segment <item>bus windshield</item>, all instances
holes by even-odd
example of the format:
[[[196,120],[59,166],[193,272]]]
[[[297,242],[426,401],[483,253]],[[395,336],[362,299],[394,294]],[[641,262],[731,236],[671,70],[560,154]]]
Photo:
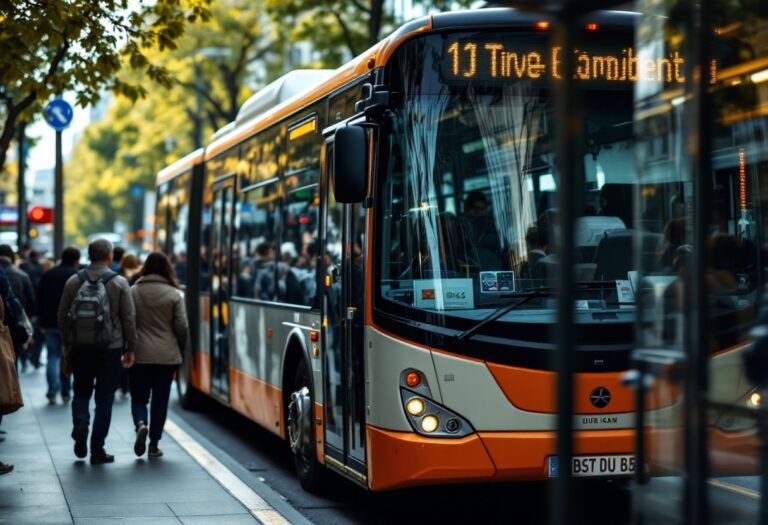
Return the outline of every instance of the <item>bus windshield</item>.
[[[410,42],[403,48],[391,72],[393,104],[386,125],[384,165],[379,179],[380,227],[380,296],[383,302],[433,312],[452,310],[454,315],[479,319],[488,311],[517,299],[522,291],[553,287],[557,263],[556,238],[558,176],[555,166],[552,77],[558,77],[558,52],[540,35],[478,33],[434,35]],[[682,59],[677,52],[656,63],[654,71],[634,65],[631,32],[582,51],[585,61],[577,61],[579,79],[584,81],[585,183],[580,197],[585,205],[575,226],[576,274],[582,285],[576,305],[577,310],[612,310],[628,316],[634,308],[639,266],[667,285],[675,279],[676,246],[669,246],[670,237],[684,213],[684,184],[673,171],[646,188],[640,186],[635,167],[633,135],[633,88],[644,80],[674,84],[682,81],[678,67]],[[525,316],[533,310],[554,310],[554,297],[543,293],[510,312],[510,316]]]

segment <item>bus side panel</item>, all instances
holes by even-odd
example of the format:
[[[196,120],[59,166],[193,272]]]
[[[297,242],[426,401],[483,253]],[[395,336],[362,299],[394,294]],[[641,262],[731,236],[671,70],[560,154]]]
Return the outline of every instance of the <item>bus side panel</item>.
[[[286,347],[290,337],[298,337],[305,349],[309,344],[309,331],[318,329],[320,321],[319,314],[247,302],[234,299],[230,302],[231,320],[230,349],[231,407],[273,432],[285,438],[283,390],[283,377]],[[309,364],[313,371],[316,396],[322,392],[319,358]],[[295,371],[286,370],[289,375]]]
[[[206,353],[197,352],[193,354],[194,356],[194,361],[192,369],[192,377],[191,382],[194,387],[207,394],[210,394],[211,390],[211,380],[210,355]]]

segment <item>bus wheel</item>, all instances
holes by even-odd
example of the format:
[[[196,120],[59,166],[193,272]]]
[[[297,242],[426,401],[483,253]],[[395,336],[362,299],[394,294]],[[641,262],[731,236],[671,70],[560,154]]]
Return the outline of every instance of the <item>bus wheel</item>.
[[[193,410],[199,407],[200,403],[200,393],[192,386],[191,379],[191,357],[188,353],[184,358],[183,362],[176,371],[176,381],[177,391],[181,405],[184,409]]]
[[[313,420],[313,411],[314,403],[309,386],[309,376],[305,362],[300,360],[295,373],[288,408],[288,432],[289,442],[293,455],[295,468],[302,487],[309,492],[317,492],[320,488],[324,471],[323,466],[316,460],[315,435]]]

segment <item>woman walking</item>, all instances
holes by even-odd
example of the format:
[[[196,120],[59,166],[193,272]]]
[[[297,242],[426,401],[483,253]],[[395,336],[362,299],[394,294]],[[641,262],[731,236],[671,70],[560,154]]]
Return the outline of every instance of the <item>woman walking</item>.
[[[185,346],[188,335],[186,314],[183,297],[169,261],[163,253],[154,252],[148,256],[132,289],[132,293],[136,310],[136,326],[138,339],[135,349],[135,362],[131,369],[130,382],[132,416],[136,427],[136,438],[134,449],[137,456],[142,456],[146,449],[146,439],[148,434],[150,439],[148,457],[153,458],[161,457],[164,453],[158,448],[167,414],[171,385],[174,373],[182,360],[182,350]],[[150,419],[146,408],[151,398]]]

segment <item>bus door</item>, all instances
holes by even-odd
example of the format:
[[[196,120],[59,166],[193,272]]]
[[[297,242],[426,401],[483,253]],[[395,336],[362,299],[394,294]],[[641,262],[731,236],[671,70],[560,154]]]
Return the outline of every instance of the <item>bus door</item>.
[[[323,303],[324,381],[325,451],[327,462],[364,483],[366,478],[365,451],[364,342],[365,239],[366,235],[365,210],[360,204],[342,204],[335,201],[332,186],[333,144],[332,139],[325,146],[324,207],[323,222],[324,298]]]
[[[217,182],[214,187],[214,199],[213,203],[210,274],[211,282],[210,318],[211,322],[211,392],[228,403],[229,400],[229,311],[230,281],[230,258],[231,250],[234,185],[234,177],[228,177]]]

